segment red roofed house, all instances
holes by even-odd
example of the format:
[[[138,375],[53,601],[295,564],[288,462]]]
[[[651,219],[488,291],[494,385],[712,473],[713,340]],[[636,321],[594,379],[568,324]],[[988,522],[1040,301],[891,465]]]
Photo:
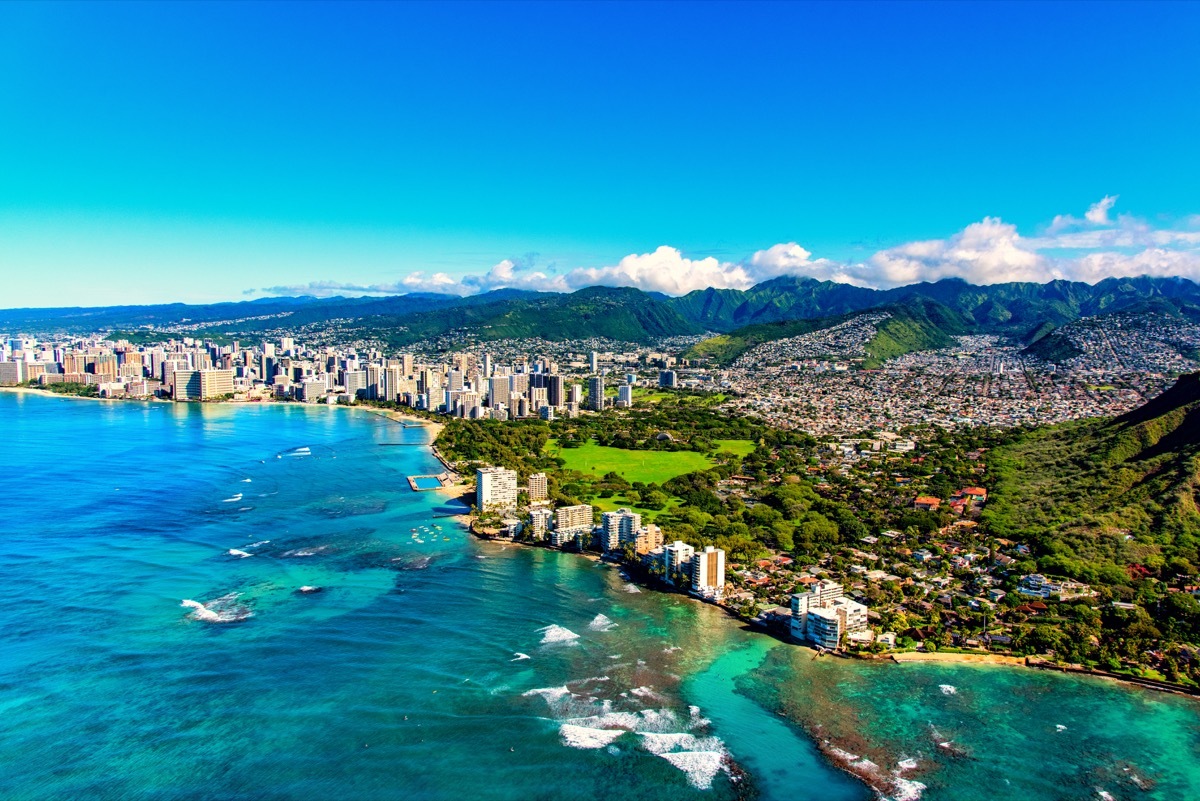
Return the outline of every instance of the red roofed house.
[[[939,507],[941,503],[940,499],[930,496],[918,496],[914,502],[914,508],[919,510],[936,511]]]

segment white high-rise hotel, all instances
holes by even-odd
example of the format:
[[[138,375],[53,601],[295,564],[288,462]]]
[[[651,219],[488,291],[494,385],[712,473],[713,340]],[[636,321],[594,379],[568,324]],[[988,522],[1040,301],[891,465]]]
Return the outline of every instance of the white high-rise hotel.
[[[697,551],[692,559],[692,592],[703,597],[713,599],[719,599],[723,596],[725,581],[725,552],[721,549],[710,546],[706,546],[703,551]]]
[[[809,591],[793,595],[791,602],[792,612],[791,633],[796,639],[809,641],[825,649],[836,650],[844,633],[866,630],[868,625],[867,607],[844,596],[843,586],[831,581],[818,581],[812,585]]]
[[[635,542],[638,531],[641,527],[641,515],[625,508],[616,511],[603,513],[602,518],[603,529],[602,538],[602,544],[605,551],[614,551],[619,549],[621,545],[627,542]]]
[[[505,511],[517,508],[517,472],[501,467],[477,468],[476,507],[480,512],[491,511]]]

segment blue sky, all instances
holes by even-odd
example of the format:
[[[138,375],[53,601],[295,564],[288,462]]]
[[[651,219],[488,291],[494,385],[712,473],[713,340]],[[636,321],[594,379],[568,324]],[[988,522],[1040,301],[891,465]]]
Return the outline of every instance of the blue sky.
[[[740,286],[788,272],[879,286],[956,274],[981,281],[1146,273],[1200,276],[1200,57],[1200,5],[1183,3],[667,4],[24,4],[0,3],[0,307],[238,299],[276,293],[380,293],[427,289],[468,292],[506,285],[569,289],[595,281],[679,292],[702,285]]]

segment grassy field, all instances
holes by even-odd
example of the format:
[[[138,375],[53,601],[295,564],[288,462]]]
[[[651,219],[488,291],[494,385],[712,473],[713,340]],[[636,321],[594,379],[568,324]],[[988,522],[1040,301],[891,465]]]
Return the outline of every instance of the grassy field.
[[[559,448],[556,441],[552,439],[547,444],[547,452],[565,459],[567,468],[600,476],[612,471],[631,482],[656,483],[660,484],[676,476],[708,468],[713,464],[704,454],[687,451],[651,451],[629,450],[603,446],[591,441],[578,448]],[[753,451],[754,443],[742,440],[720,440],[718,444],[718,450],[728,450],[741,455]]]
[[[708,468],[711,463],[703,454],[693,452],[637,451],[601,446],[591,440],[579,448],[558,448],[556,441],[552,440],[547,445],[548,451],[564,459],[568,469],[599,475],[614,472],[631,482],[662,483],[678,475]]]
[[[748,440],[715,440],[717,452],[724,451],[731,452],[738,456],[744,457],[755,450],[756,444]]]
[[[671,397],[671,393],[649,388],[639,388],[634,389],[634,402],[657,403],[667,398]]]
[[[629,504],[621,494],[610,498],[602,498],[596,497],[591,499],[587,502],[602,511],[615,511],[621,508],[627,508],[642,515],[644,523],[652,522],[659,516],[667,513],[683,503],[680,498],[670,498],[664,509],[655,511]]]
[[[722,394],[716,394],[705,396],[680,396],[675,393],[654,387],[636,386],[633,391],[633,399],[635,403],[655,404],[667,399],[677,397],[686,405],[713,405],[723,402],[727,397]],[[606,386],[606,397],[616,397],[618,393],[617,385]]]

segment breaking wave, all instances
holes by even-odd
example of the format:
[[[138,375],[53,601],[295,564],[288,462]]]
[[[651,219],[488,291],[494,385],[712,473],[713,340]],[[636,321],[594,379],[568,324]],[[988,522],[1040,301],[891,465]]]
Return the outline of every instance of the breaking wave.
[[[707,751],[698,752],[679,752],[658,754],[687,775],[689,783],[697,789],[705,790],[710,789],[715,778],[725,767],[725,752]]]
[[[560,734],[565,744],[571,747],[585,749],[596,749],[605,747],[621,736],[625,734],[625,730],[619,729],[603,729],[591,728],[568,723],[560,725]]]
[[[579,635],[561,626],[554,624],[537,630],[544,634],[540,644],[551,644],[571,642],[578,639]]]
[[[222,623],[239,622],[254,615],[248,606],[237,601],[241,593],[230,593],[204,603],[189,599],[181,600],[181,607],[193,609],[189,617],[196,620],[211,623]]]
[[[594,631],[605,632],[613,630],[618,625],[604,614],[599,614],[590,622],[588,629]]]

